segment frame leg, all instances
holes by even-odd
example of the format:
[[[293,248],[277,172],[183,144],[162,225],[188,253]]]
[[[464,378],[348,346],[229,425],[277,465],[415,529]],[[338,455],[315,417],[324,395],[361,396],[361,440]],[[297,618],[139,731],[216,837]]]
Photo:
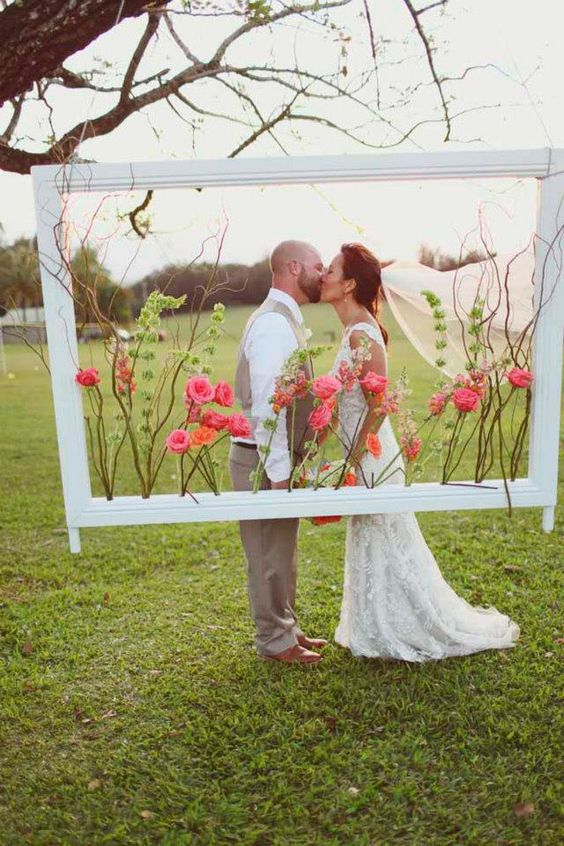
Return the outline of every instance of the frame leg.
[[[79,529],[75,528],[68,527],[69,545],[71,553],[81,553],[80,533]]]
[[[552,506],[543,508],[542,527],[545,532],[551,532],[554,528],[555,508]]]

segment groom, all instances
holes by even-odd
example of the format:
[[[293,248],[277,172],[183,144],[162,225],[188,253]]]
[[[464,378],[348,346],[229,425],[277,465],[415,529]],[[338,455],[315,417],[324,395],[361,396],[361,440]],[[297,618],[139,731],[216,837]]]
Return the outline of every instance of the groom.
[[[269,400],[273,393],[275,379],[281,372],[284,362],[296,348],[306,348],[306,332],[300,305],[319,302],[323,264],[320,254],[312,245],[300,241],[284,241],[275,248],[271,256],[272,288],[265,301],[249,318],[240,343],[235,380],[236,396],[252,426],[252,436],[248,439],[233,439],[228,461],[234,490],[252,490],[249,474],[259,465],[258,446],[267,444],[271,435],[264,422],[273,415]],[[255,647],[260,657],[285,663],[317,664],[323,657],[312,649],[323,647],[327,641],[307,638],[298,625],[293,608],[296,590],[298,518],[240,521],[240,532],[248,566],[248,590],[251,609],[256,628]],[[266,457],[261,489],[287,489],[292,464],[299,458],[308,437],[308,417],[312,410],[311,399],[296,400],[294,420],[294,439],[290,440],[285,408],[278,414],[278,425]],[[306,378],[312,377],[310,362],[303,366]],[[297,444],[292,457],[289,446],[290,442]]]

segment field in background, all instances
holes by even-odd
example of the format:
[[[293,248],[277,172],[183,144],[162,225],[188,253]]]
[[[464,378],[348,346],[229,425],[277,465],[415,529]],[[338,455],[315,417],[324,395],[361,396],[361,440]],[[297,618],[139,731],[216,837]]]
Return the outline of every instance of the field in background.
[[[29,351],[11,346],[7,352],[14,380],[0,379],[0,528],[0,841],[3,846],[228,846],[560,846],[564,803],[559,776],[564,609],[562,599],[562,506],[557,511],[556,532],[543,534],[539,509],[519,509],[510,520],[504,511],[425,513],[418,517],[427,541],[450,584],[472,604],[495,605],[520,623],[522,634],[517,648],[425,665],[359,660],[332,643],[320,668],[289,668],[258,661],[253,653],[243,557],[236,523],[82,529],[83,554],[68,553],[49,380]],[[345,522],[317,528],[302,520],[297,611],[306,632],[333,638],[341,597]],[[389,361],[393,376],[406,363],[412,376],[415,402],[423,403],[435,375],[393,330]],[[245,313],[229,313],[217,376],[229,376]],[[317,307],[305,316],[317,339],[337,326],[331,313]]]

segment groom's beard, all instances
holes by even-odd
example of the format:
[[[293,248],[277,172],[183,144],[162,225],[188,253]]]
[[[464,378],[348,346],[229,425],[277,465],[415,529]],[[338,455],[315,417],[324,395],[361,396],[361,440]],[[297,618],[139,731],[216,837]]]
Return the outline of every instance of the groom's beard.
[[[302,292],[308,299],[310,303],[319,303],[321,296],[321,280],[319,276],[315,276],[309,275],[306,271],[302,270],[297,280],[298,286]]]

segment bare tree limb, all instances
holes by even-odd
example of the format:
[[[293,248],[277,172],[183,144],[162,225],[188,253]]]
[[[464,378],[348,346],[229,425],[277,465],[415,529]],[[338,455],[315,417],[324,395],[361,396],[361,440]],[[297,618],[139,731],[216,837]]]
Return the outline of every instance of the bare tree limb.
[[[229,46],[243,35],[252,30],[265,25],[271,25],[291,15],[304,13],[310,11],[318,12],[323,10],[345,6],[351,3],[353,0],[333,0],[333,2],[324,3],[314,2],[305,6],[301,6],[298,4],[293,4],[279,12],[259,20],[251,19],[232,33],[222,41],[215,53],[211,61],[212,64],[219,63],[223,58]]]
[[[429,67],[433,80],[437,88],[441,102],[446,127],[445,142],[449,140],[451,132],[451,120],[441,81],[436,72],[431,46],[428,38],[419,19],[422,13],[437,4],[435,4],[419,11],[415,10],[411,0],[402,0],[408,10],[414,22],[415,27],[424,47],[426,54]]]
[[[50,83],[62,86],[69,89],[83,89],[90,90],[102,93],[121,93],[123,86],[101,86],[95,85],[84,76],[75,73],[62,66],[53,70],[53,74],[46,77]],[[162,83],[162,78],[170,71],[167,67],[146,78],[134,81],[131,88],[133,88],[148,84],[156,80]]]
[[[291,110],[292,106],[299,95],[297,93],[293,100],[282,109],[277,116],[266,122],[234,150],[229,154],[228,158],[234,158],[244,149],[254,143],[260,136],[269,131],[278,123],[287,118],[291,115]]]
[[[434,2],[423,8],[416,11],[417,17],[432,9],[438,7],[445,6],[450,0],[437,0],[437,2]]]
[[[25,99],[25,95],[21,95],[21,96],[11,101],[13,108],[13,113],[6,129],[0,136],[0,141],[7,143],[10,141],[19,121]]]
[[[187,46],[177,33],[174,28],[169,14],[164,13],[163,18],[172,38],[179,47],[188,61],[194,64],[200,64],[200,60],[196,56]]]
[[[151,40],[157,31],[160,21],[160,17],[155,14],[149,14],[147,24],[142,36],[133,54],[123,80],[120,98],[120,103],[125,102],[130,96],[135,75],[145,52]]]

